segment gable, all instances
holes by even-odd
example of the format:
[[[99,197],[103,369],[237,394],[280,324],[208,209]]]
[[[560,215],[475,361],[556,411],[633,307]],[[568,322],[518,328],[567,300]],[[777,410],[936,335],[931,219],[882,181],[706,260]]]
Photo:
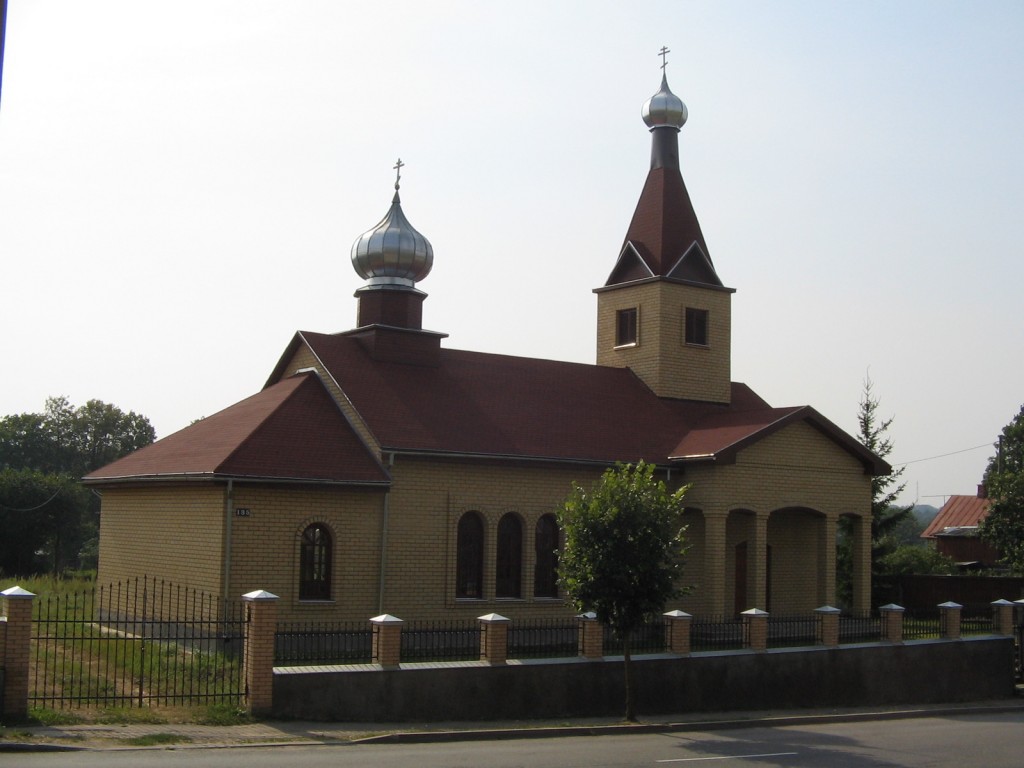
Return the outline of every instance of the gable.
[[[316,374],[306,373],[292,377],[86,476],[83,481],[92,485],[141,480],[186,480],[220,478],[375,485],[389,483],[387,474],[349,425]]]

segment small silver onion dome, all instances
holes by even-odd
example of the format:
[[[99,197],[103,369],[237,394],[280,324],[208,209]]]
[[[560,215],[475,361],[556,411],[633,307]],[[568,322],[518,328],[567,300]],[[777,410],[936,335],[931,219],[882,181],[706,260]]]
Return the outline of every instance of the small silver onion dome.
[[[649,128],[666,127],[675,127],[678,131],[685,123],[689,113],[683,101],[670,90],[667,83],[667,79],[663,70],[663,76],[660,90],[645,102],[642,108],[642,117],[645,123]]]
[[[424,279],[431,271],[433,260],[433,250],[429,241],[408,222],[402,210],[399,194],[400,170],[404,164],[399,160],[395,167],[397,171],[394,196],[390,210],[380,222],[357,238],[351,249],[351,258],[354,269],[362,277],[368,280],[368,285],[413,287],[417,281]]]

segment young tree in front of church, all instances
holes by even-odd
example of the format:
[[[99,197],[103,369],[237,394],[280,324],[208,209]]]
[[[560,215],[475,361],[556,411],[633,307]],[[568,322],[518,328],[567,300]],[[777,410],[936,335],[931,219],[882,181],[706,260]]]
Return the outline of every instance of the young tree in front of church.
[[[988,515],[980,527],[981,536],[1001,552],[1003,562],[1017,573],[1024,573],[1024,404],[1020,411],[1003,429],[996,445],[997,453],[990,460],[984,477],[985,489],[990,502]]]
[[[886,565],[900,544],[896,532],[912,513],[912,506],[902,507],[897,505],[896,500],[905,488],[905,483],[899,482],[905,468],[901,467],[886,475],[873,477],[871,481],[871,534],[872,604],[876,606],[888,601],[893,573]],[[878,414],[880,402],[873,392],[873,383],[870,378],[865,378],[858,413],[858,442],[884,460],[892,453],[894,445],[888,433],[895,417],[881,419]],[[837,547],[837,591],[840,602],[849,605],[852,599],[854,519],[845,516],[840,520]]]
[[[601,623],[610,627],[623,644],[626,698],[625,720],[636,720],[631,662],[631,639],[636,630],[663,609],[668,600],[685,592],[679,584],[684,554],[683,498],[686,486],[670,494],[663,482],[654,478],[654,465],[639,462],[607,470],[592,490],[574,484],[573,492],[558,512],[558,520],[566,538],[559,560],[559,577],[562,585],[579,611],[593,611]]]

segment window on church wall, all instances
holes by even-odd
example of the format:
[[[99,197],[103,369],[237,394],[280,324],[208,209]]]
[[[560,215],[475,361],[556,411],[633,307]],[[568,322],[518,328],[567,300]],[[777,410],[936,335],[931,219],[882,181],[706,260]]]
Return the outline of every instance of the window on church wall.
[[[638,343],[638,308],[633,308],[623,309],[616,311],[616,337],[615,346],[623,346],[634,345]]]
[[[300,545],[300,571],[299,600],[327,600],[331,598],[332,535],[324,524],[312,524],[305,529],[302,535]]]
[[[459,520],[457,531],[456,575],[456,598],[482,599],[484,527],[480,515],[475,512],[467,512]]]
[[[684,336],[686,344],[708,346],[708,310],[692,308],[687,307],[685,313],[685,319]]]
[[[545,513],[538,521],[535,530],[535,559],[534,582],[534,596],[544,598],[558,598],[557,572],[559,545],[559,530],[554,515]]]
[[[497,545],[495,598],[521,598],[522,562],[522,545],[523,533],[522,524],[517,515],[510,513],[503,516],[499,522],[497,534]]]

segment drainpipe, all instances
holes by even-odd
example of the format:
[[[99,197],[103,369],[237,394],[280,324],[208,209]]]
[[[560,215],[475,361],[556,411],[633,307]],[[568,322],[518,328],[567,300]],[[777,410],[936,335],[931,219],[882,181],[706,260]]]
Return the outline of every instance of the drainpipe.
[[[383,512],[381,530],[381,551],[379,571],[378,614],[384,614],[384,598],[385,580],[387,561],[387,537],[389,518],[390,484],[385,491],[383,506]],[[388,470],[390,475],[393,469],[395,455],[392,451],[388,457]]]
[[[225,499],[225,547],[224,562],[223,585],[223,600],[227,603],[230,599],[230,580],[232,545],[232,519],[234,510],[233,507],[233,480],[228,478]]]

